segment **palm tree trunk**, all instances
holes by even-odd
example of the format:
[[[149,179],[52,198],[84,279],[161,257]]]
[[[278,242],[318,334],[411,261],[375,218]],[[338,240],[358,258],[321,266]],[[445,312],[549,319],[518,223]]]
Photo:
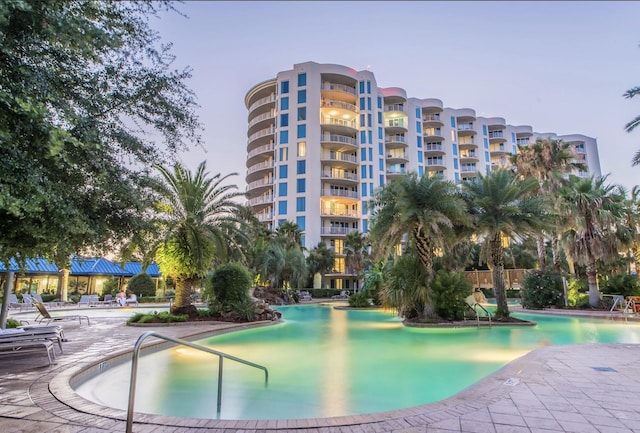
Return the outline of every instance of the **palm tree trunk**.
[[[554,267],[556,271],[556,272],[561,273],[562,271],[561,255],[560,252],[559,241],[557,237],[552,238],[552,254]]]
[[[547,267],[546,254],[545,239],[541,236],[536,239],[537,243],[537,251],[539,263],[539,269],[543,269]]]
[[[597,307],[601,299],[597,279],[597,273],[596,262],[594,258],[590,257],[590,259],[586,269],[589,291],[589,302],[592,307]]]
[[[636,273],[640,273],[640,243],[638,243],[634,242],[634,243],[631,249],[632,249],[633,258],[635,266],[635,269]]]
[[[182,307],[187,306],[191,304],[190,294],[191,292],[192,280],[184,276],[177,276],[175,280],[175,296],[174,307]]]
[[[437,317],[433,303],[433,298],[430,285],[433,277],[433,255],[430,238],[425,234],[421,227],[415,227],[414,232],[415,246],[419,259],[425,270],[427,275],[425,283],[426,290],[423,309],[423,316],[428,319],[435,319]]]
[[[489,241],[490,259],[488,265],[492,271],[493,283],[497,306],[495,315],[497,319],[504,319],[508,318],[510,314],[508,308],[507,301],[506,286],[504,278],[504,262],[500,232],[498,233]]]

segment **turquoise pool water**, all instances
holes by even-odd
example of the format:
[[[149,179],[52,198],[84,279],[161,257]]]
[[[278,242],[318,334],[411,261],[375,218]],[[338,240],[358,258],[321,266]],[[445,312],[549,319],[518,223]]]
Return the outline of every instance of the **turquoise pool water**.
[[[269,386],[264,388],[264,372],[225,360],[221,415],[216,415],[217,357],[179,346],[140,359],[135,412],[198,418],[245,419],[285,419],[325,417],[376,412],[404,408],[437,401],[451,396],[497,370],[510,361],[536,348],[547,345],[599,342],[640,343],[640,325],[636,324],[521,313],[515,316],[538,321],[536,327],[431,329],[405,328],[393,313],[380,311],[338,310],[326,305],[280,306],[286,322],[278,325],[217,336],[199,342],[220,351],[266,366],[270,374]],[[130,364],[112,368],[79,386],[76,391],[85,398],[107,406],[126,409],[130,374]]]

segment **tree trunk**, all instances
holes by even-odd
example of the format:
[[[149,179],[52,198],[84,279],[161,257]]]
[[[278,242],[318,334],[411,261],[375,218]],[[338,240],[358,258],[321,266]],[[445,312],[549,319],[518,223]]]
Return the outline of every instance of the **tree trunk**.
[[[432,293],[430,285],[433,277],[433,253],[431,243],[431,239],[426,235],[421,227],[416,227],[414,230],[415,245],[418,257],[424,268],[427,275],[425,283],[426,296],[424,301],[423,312],[423,316],[428,319],[433,319],[438,318],[435,312]]]
[[[539,268],[544,270],[547,266],[546,255],[545,238],[541,236],[536,238],[537,246],[537,251],[539,263]]]
[[[68,285],[69,279],[70,269],[59,269],[58,290],[58,295],[60,298],[61,302],[68,302]]]
[[[177,276],[175,280],[175,294],[174,307],[183,307],[191,304],[190,292],[191,293],[192,280],[184,276]]]
[[[495,315],[497,319],[507,319],[510,315],[507,303],[506,285],[504,278],[504,259],[500,233],[497,233],[489,242],[489,266],[492,271],[493,283],[497,306]]]
[[[640,243],[635,243],[632,247],[632,251],[636,274],[640,273]]]
[[[14,271],[7,270],[5,274],[6,276],[5,280],[4,289],[2,308],[0,314],[0,329],[5,329],[8,316],[9,302],[9,296],[13,290],[14,278]]]
[[[589,302],[592,307],[596,307],[599,305],[601,298],[598,286],[597,277],[597,273],[596,262],[594,258],[590,258],[589,262],[586,268],[586,272],[588,281],[589,293]]]
[[[552,250],[553,262],[555,270],[560,274],[562,273],[562,267],[560,249],[559,245],[559,241],[557,237],[552,238]]]

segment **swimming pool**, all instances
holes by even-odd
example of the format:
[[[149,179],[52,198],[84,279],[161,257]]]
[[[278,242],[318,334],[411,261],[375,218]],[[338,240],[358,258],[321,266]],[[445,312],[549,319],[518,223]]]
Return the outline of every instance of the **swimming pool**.
[[[537,321],[536,327],[510,327],[441,329],[405,328],[394,314],[377,310],[336,310],[331,305],[279,306],[286,323],[213,337],[199,342],[218,350],[267,366],[270,374],[269,386],[265,389],[263,372],[230,362],[225,362],[221,415],[216,414],[217,358],[183,347],[177,347],[140,358],[135,410],[139,412],[196,418],[247,419],[288,419],[326,417],[377,412],[409,407],[441,400],[458,392],[497,370],[510,361],[538,347],[549,345],[595,342],[640,343],[640,324],[541,315],[521,314],[516,316]],[[114,367],[78,386],[75,391],[85,398],[105,406],[126,410],[129,383],[130,363]]]

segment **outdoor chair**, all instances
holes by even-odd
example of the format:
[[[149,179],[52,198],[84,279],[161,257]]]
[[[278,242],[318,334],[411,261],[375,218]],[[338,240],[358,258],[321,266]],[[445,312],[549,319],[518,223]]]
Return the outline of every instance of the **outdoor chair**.
[[[41,294],[37,293],[32,293],[31,296],[32,299],[39,302],[48,307],[57,306],[57,303],[55,302],[44,302],[42,298]]]
[[[78,320],[81,326],[82,324],[82,319],[86,320],[88,325],[90,326],[89,316],[75,315],[67,315],[57,316],[59,315],[51,316],[47,310],[45,306],[41,303],[34,301],[34,304],[37,309],[39,313],[39,317],[35,319],[38,323],[42,323],[46,320],[47,325],[52,322],[68,320]]]
[[[137,306],[139,305],[137,300],[137,296],[136,295],[132,293],[130,297],[125,300],[126,304],[127,305],[134,304]]]
[[[35,341],[42,340],[46,340],[58,344],[61,353],[63,353],[62,342],[66,341],[62,327],[57,325],[52,326],[21,326],[17,328],[4,330],[0,331],[0,343],[13,342]]]
[[[115,299],[112,298],[114,297],[110,294],[106,294],[104,297],[104,300],[100,302],[104,305],[111,305],[116,303]]]
[[[42,339],[38,340],[21,340],[16,337],[18,339],[0,339],[0,356],[21,355],[37,352],[41,352],[44,348],[48,357],[50,367],[55,363],[55,354],[53,348],[53,343],[49,340]]]
[[[8,300],[9,304],[9,308],[21,308],[22,307],[18,299],[16,294],[9,294]]]

